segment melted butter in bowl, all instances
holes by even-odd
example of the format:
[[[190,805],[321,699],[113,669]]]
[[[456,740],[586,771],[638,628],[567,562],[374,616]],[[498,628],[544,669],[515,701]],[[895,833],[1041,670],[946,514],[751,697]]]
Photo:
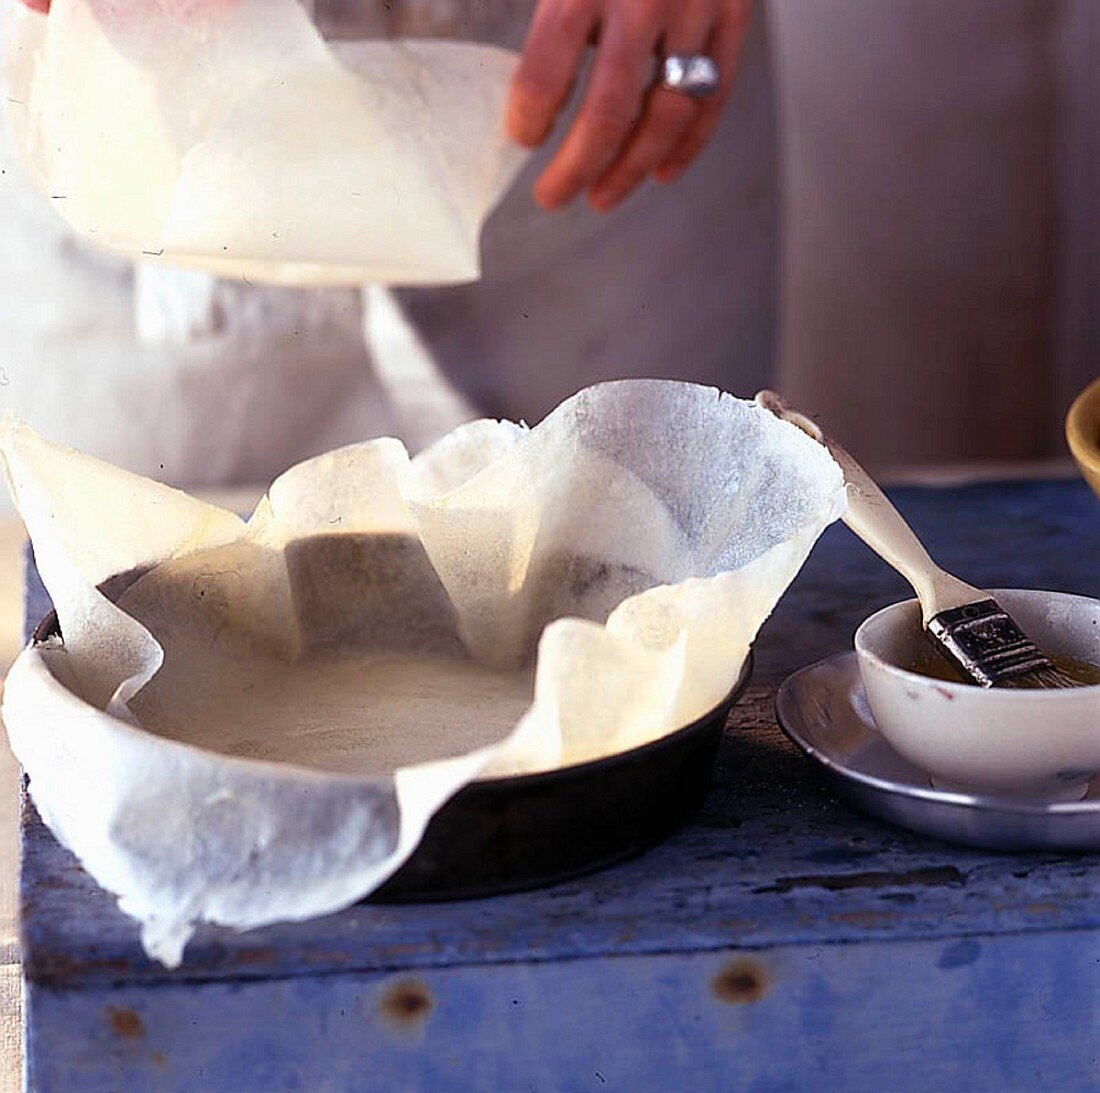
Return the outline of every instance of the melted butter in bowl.
[[[913,663],[900,665],[908,670],[918,674],[953,683],[976,685],[967,679],[929,644],[926,656],[918,656]],[[1050,658],[1055,668],[1076,680],[1083,685],[1091,685],[1100,684],[1100,665],[1074,657],[1063,655],[1052,655]]]

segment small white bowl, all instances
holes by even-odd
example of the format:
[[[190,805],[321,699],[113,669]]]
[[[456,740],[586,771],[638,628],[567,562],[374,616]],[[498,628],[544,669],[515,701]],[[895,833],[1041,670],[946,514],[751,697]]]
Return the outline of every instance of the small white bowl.
[[[879,731],[901,755],[929,773],[939,788],[958,788],[989,795],[1076,801],[1086,793],[1089,780],[1100,772],[1100,685],[1051,690],[989,689],[935,678],[920,672],[938,657],[922,631],[920,607],[915,599],[886,607],[863,622],[854,639],[867,700]],[[1064,593],[1028,590],[995,590],[992,595],[1040,647],[1048,652],[1095,664],[1100,663],[1100,600]]]

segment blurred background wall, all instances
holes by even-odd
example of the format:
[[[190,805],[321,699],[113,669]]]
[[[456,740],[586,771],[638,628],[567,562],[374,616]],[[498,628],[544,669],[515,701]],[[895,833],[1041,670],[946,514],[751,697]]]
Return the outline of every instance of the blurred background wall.
[[[1100,286],[1095,256],[1100,239],[1096,200],[1100,190],[1100,6],[1092,0],[772,0],[770,11],[780,123],[783,225],[778,384],[794,398],[821,414],[874,464],[983,459],[1030,459],[1063,452],[1061,421],[1073,393],[1100,372]]]
[[[448,374],[489,412],[536,421],[580,386],[611,378],[673,376],[751,394],[772,377],[775,345],[778,207],[775,121],[766,22],[758,17],[752,27],[737,94],[706,158],[671,188],[650,183],[611,216],[598,215],[581,200],[565,211],[549,215],[534,205],[530,188],[555,149],[539,152],[490,222],[484,237],[484,279],[465,287],[402,293],[406,308]],[[482,15],[468,30],[510,44],[521,45],[531,5],[517,1],[488,19],[479,4],[469,8]],[[411,5],[422,28],[428,2]],[[443,0],[441,9],[454,11],[456,4]]]
[[[412,328],[371,343],[380,326],[355,291],[273,290],[144,272],[82,247],[25,184],[5,142],[0,142],[0,407],[13,409],[46,434],[148,474],[191,486],[266,481],[286,466],[317,451],[395,428],[385,410],[417,336],[461,396],[446,405],[535,421],[580,385],[621,376],[678,376],[748,395],[768,383],[822,418],[875,470],[980,460],[1028,461],[1062,457],[1061,419],[1073,393],[1099,372],[1100,320],[1097,316],[1100,170],[1100,2],[1085,0],[774,0],[758,5],[735,98],[713,146],[679,185],[649,186],[610,218],[578,206],[553,217],[535,209],[529,189],[547,154],[538,155],[487,227],[482,283],[398,294]],[[533,4],[527,0],[314,0],[318,20],[330,36],[441,34],[520,46]],[[0,33],[17,5],[0,3]]]
[[[524,187],[516,190],[487,233],[487,281],[457,292],[409,294],[407,304],[450,374],[487,405],[537,418],[578,384],[614,375],[674,374],[748,393],[768,381],[823,418],[875,467],[888,468],[966,460],[1032,460],[1063,455],[1061,421],[1072,395],[1100,372],[1100,284],[1095,255],[1100,244],[1100,4],[1087,0],[772,0],[758,10],[737,95],[718,140],[683,186],[662,194],[655,186],[606,224],[581,209],[550,219],[533,212]],[[530,5],[521,1],[408,0],[391,6],[385,30],[466,34],[519,44]],[[344,26],[357,0],[329,1],[343,10]]]

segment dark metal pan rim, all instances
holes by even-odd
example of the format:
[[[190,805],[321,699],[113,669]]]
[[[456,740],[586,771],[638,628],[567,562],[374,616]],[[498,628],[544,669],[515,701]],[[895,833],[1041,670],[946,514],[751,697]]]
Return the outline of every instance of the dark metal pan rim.
[[[567,780],[598,770],[607,770],[615,766],[646,759],[683,739],[691,736],[720,711],[729,708],[740,699],[751,678],[754,664],[753,654],[750,650],[734,687],[717,703],[703,714],[691,722],[644,744],[600,758],[527,774],[473,780],[471,785],[494,788],[550,785],[559,780]]]

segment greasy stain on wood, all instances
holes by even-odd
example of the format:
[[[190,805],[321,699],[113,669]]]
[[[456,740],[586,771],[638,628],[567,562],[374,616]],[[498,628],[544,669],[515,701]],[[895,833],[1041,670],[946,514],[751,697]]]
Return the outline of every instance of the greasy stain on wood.
[[[251,949],[246,949],[234,954],[235,963],[249,965],[260,965],[274,963],[277,958],[277,952],[272,948],[266,947]]]
[[[755,888],[754,893],[786,893],[803,888],[818,888],[835,891],[864,888],[892,888],[918,886],[939,886],[962,885],[966,883],[966,875],[953,866],[920,869],[904,872],[882,871],[841,874],[808,875],[779,878],[772,885]]]
[[[56,952],[46,952],[41,957],[27,959],[24,964],[24,974],[36,981],[48,982],[63,986],[71,976],[78,978],[87,973],[104,973],[113,978],[122,978],[131,972],[135,962],[123,958],[104,960],[94,959],[78,960]],[[28,912],[24,909],[24,919]]]
[[[861,927],[868,930],[875,929],[895,924],[899,921],[899,914],[891,911],[871,910],[836,912],[829,916],[830,921]]]
[[[381,1014],[388,1024],[397,1029],[407,1031],[415,1030],[421,1027],[434,1007],[434,999],[425,984],[415,979],[404,979],[389,986],[382,995],[379,1006]]]
[[[711,980],[711,992],[718,1001],[727,1004],[752,1004],[763,998],[768,992],[770,984],[766,972],[757,962],[746,959],[737,959],[726,966]]]
[[[110,1026],[116,1035],[126,1039],[137,1039],[145,1036],[145,1025],[136,1011],[129,1007],[107,1006],[107,1013]]]

